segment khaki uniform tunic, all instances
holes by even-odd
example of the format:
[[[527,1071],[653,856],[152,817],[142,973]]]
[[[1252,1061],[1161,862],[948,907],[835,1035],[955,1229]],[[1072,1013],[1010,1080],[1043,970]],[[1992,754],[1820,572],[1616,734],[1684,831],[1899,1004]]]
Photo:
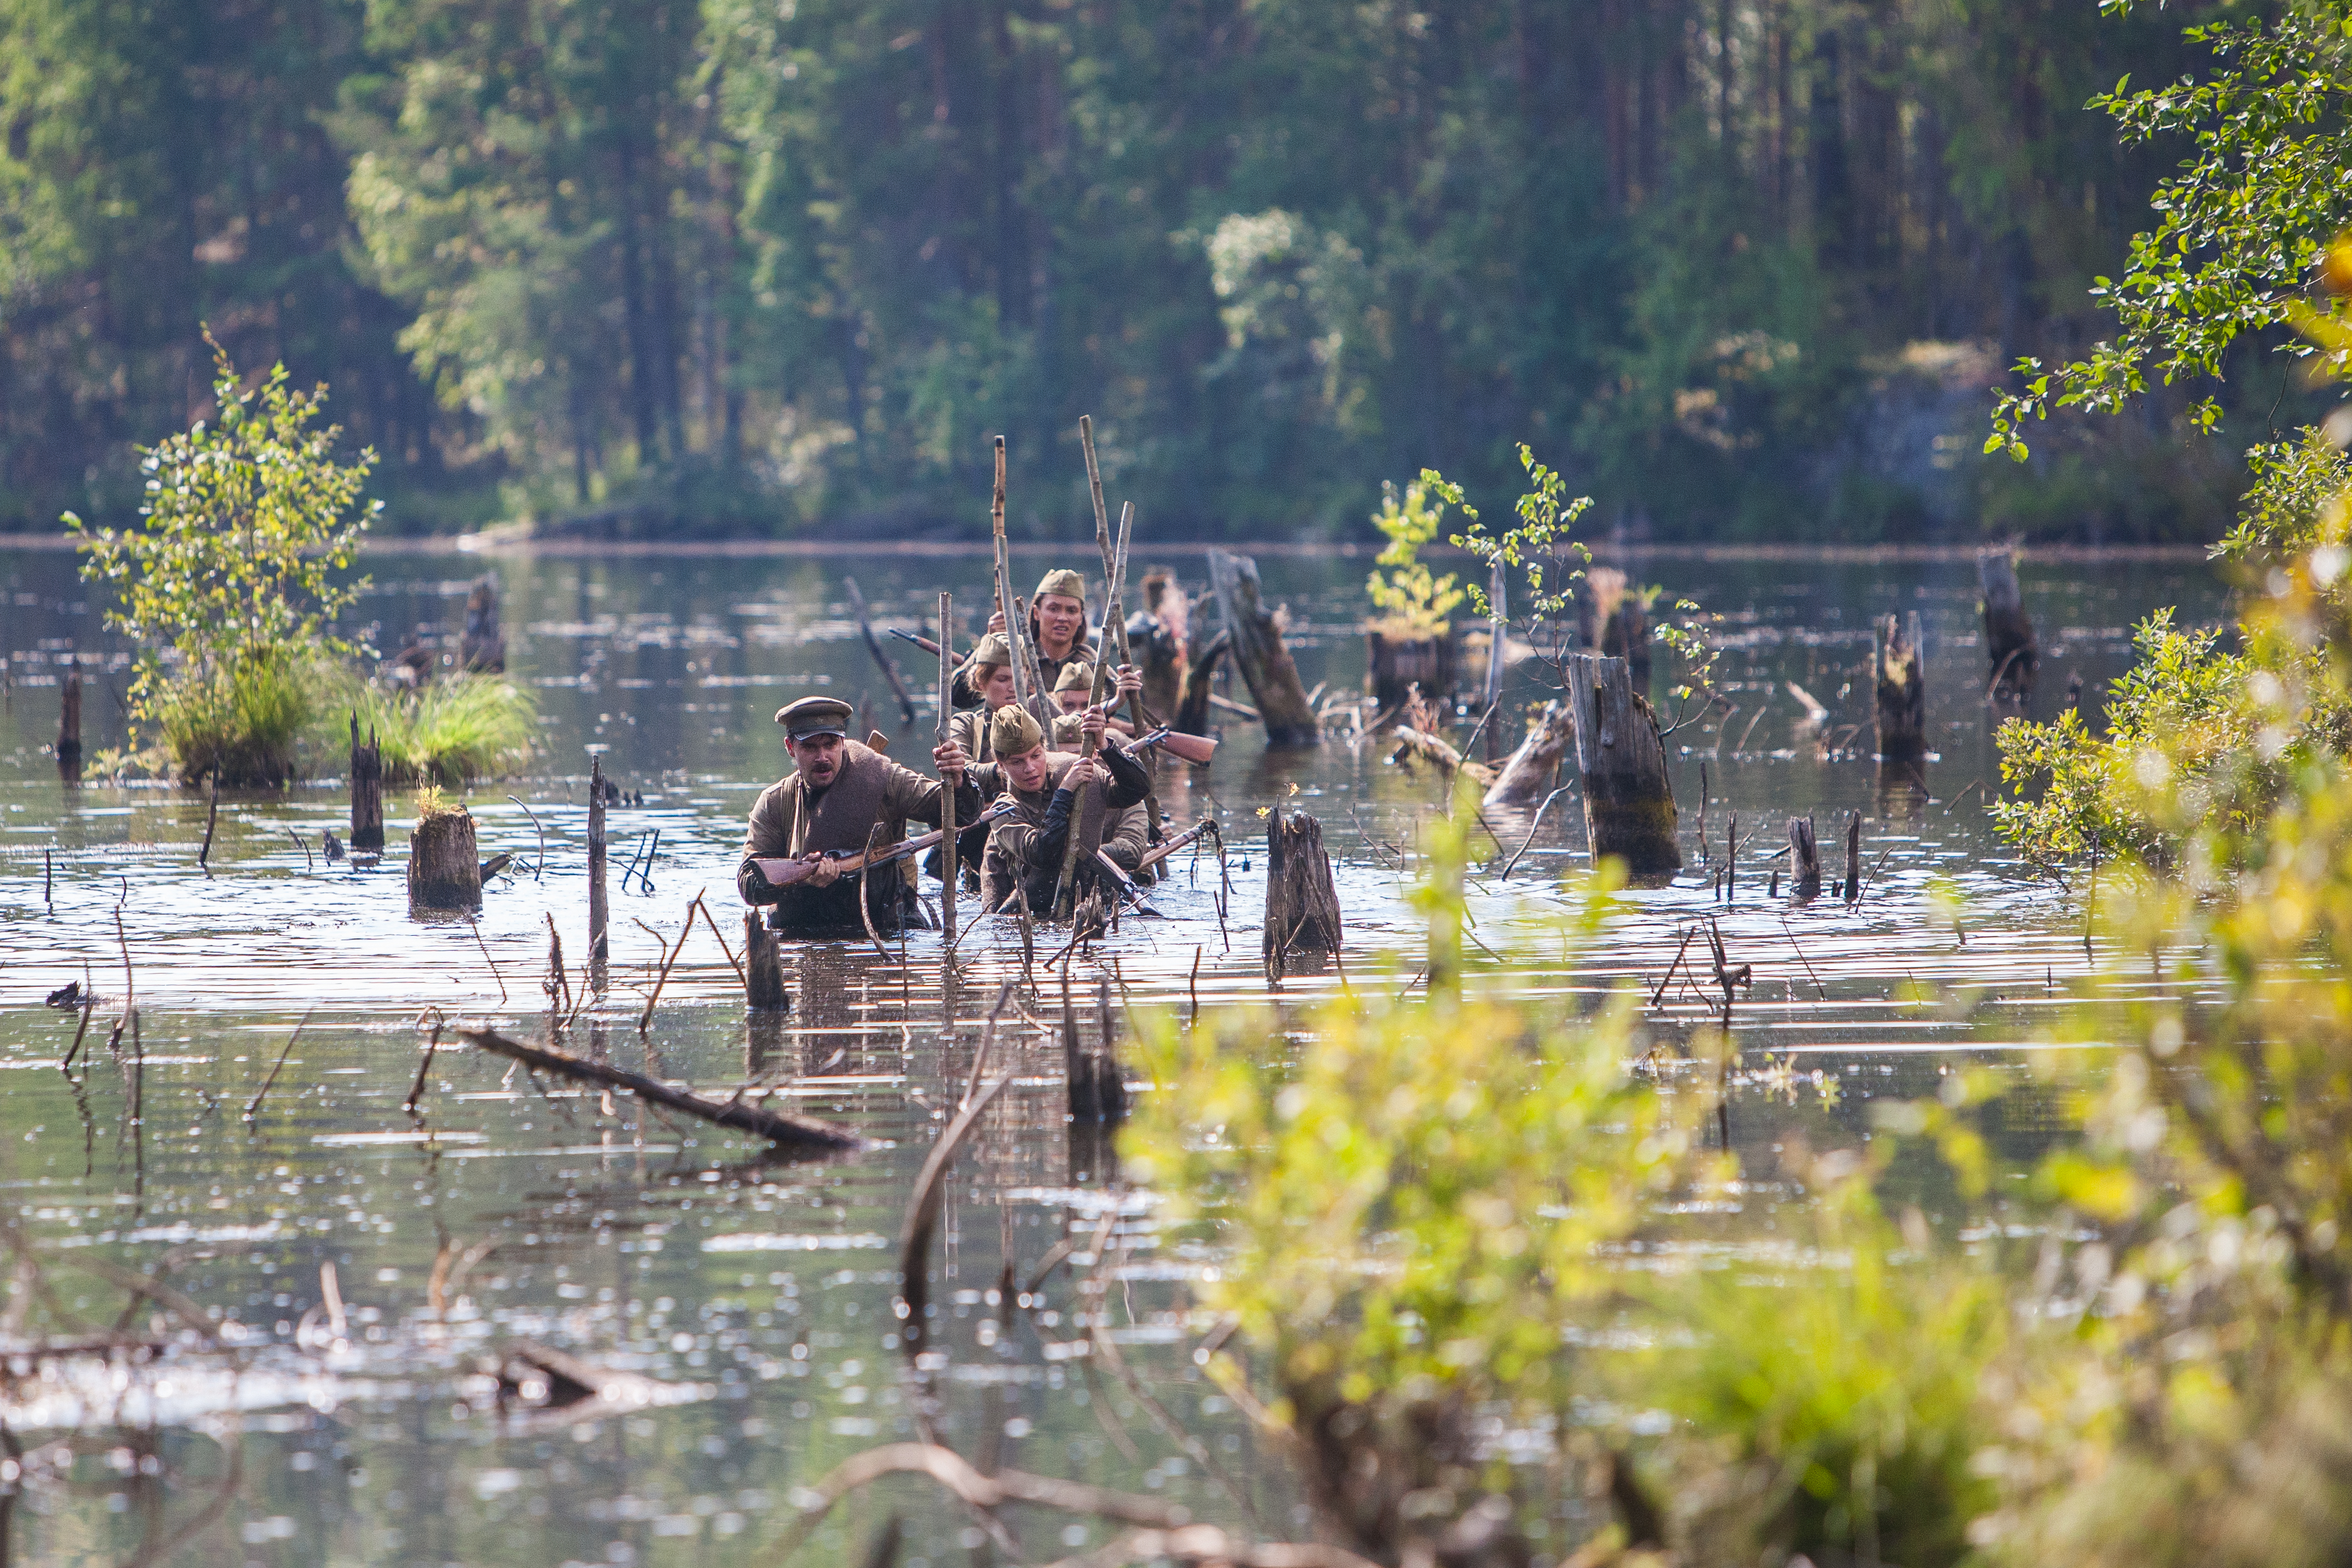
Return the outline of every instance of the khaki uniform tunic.
[[[751,813],[737,882],[745,904],[775,905],[772,924],[782,930],[862,926],[854,890],[865,883],[877,927],[900,924],[903,894],[910,890],[913,866],[868,878],[844,876],[827,888],[766,886],[751,862],[755,858],[794,858],[812,852],[853,852],[864,851],[875,823],[882,824],[877,850],[903,841],[909,820],[934,826],[940,822],[941,786],[856,741],[845,741],[843,769],[824,790],[811,794],[798,772],[763,790]],[[968,775],[957,801],[959,815],[978,814],[982,798]]]

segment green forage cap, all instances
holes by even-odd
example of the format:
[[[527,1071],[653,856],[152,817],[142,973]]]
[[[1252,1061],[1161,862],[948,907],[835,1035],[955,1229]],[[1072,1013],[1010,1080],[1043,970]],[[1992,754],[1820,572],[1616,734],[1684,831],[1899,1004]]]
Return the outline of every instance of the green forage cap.
[[[1033,603],[1047,595],[1060,595],[1083,601],[1086,593],[1085,579],[1077,572],[1065,568],[1047,572],[1041,580],[1033,598]]]
[[[1002,633],[990,633],[982,639],[971,656],[973,664],[1003,667],[1012,665],[1013,658],[1008,642]]]
[[[1074,660],[1064,665],[1055,687],[1056,693],[1072,690],[1091,692],[1096,678],[1093,664]]]
[[[998,758],[1006,758],[1020,756],[1042,745],[1045,739],[1042,727],[1032,715],[1016,705],[1009,704],[996,710],[989,722],[990,748]]]

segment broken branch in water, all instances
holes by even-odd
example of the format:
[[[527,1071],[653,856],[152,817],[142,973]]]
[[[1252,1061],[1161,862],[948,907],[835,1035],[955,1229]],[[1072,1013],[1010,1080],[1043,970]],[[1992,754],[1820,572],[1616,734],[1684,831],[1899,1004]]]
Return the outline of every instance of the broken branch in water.
[[[925,1311],[928,1301],[928,1252],[941,1205],[943,1178],[959,1148],[994,1098],[1011,1082],[1014,1075],[1008,1071],[967,1102],[949,1125],[927,1158],[909,1201],[900,1237],[901,1300],[907,1311],[900,1343],[910,1364],[919,1354],[927,1339]]]
[[[689,904],[680,935],[675,945],[664,944],[665,955],[663,963],[640,1019],[639,1030],[641,1036],[647,1031],[652,1017],[675,960],[693,929],[695,912],[702,906],[707,888],[698,893]]]
[[[249,1122],[255,1119],[258,1110],[306,1026],[311,1011],[307,1009],[261,1086],[244,1112],[244,1120]]]
[[[720,1103],[642,1075],[551,1048],[529,1045],[489,1030],[458,1030],[459,1037],[480,1049],[507,1057],[532,1069],[626,1091],[646,1103],[693,1116],[715,1124],[760,1135],[781,1146],[833,1150],[857,1149],[863,1142],[855,1133],[837,1124],[740,1103]]]

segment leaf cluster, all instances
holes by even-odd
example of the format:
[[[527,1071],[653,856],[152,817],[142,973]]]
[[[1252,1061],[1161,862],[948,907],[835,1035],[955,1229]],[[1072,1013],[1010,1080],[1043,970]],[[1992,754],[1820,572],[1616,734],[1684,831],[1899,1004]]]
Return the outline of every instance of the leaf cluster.
[[[1388,542],[1375,559],[1379,568],[1368,577],[1367,592],[1384,617],[1382,630],[1398,640],[1421,640],[1445,636],[1450,628],[1449,615],[1469,597],[1454,573],[1435,578],[1427,564],[1418,559],[1418,551],[1438,537],[1446,503],[1432,504],[1430,488],[1425,481],[1407,485],[1401,497],[1392,482],[1383,480],[1381,507],[1370,519]]]

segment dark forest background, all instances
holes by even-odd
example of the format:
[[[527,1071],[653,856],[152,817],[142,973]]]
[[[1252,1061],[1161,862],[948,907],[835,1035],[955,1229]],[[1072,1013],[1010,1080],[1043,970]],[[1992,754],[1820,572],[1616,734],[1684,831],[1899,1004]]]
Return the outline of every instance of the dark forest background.
[[[2210,538],[2239,483],[2235,449],[2298,414],[2282,360],[2251,351],[2224,394],[2234,414],[2220,441],[2188,438],[2161,394],[2137,414],[2042,434],[2029,465],[1980,457],[1988,389],[2018,354],[2076,354],[2105,330],[2085,292],[2147,222],[2147,193],[2185,148],[2121,148],[2091,94],[2201,68],[2179,31],[2197,5],[2103,17],[2091,0],[1468,0],[1444,5],[1210,0],[0,0],[0,521],[47,528],[64,507],[120,521],[138,496],[132,448],[206,413],[205,322],[245,368],[326,381],[352,439],[378,448],[390,528],[416,532],[523,516],[593,532],[897,534],[984,528],[991,434],[1010,435],[1015,522],[1065,531],[1086,513],[1075,419],[1095,415],[1109,484],[1156,536],[1355,532],[1387,479],[1439,465],[1497,512],[1515,496],[1519,440],[1601,499],[1594,528],[1669,538]]]

